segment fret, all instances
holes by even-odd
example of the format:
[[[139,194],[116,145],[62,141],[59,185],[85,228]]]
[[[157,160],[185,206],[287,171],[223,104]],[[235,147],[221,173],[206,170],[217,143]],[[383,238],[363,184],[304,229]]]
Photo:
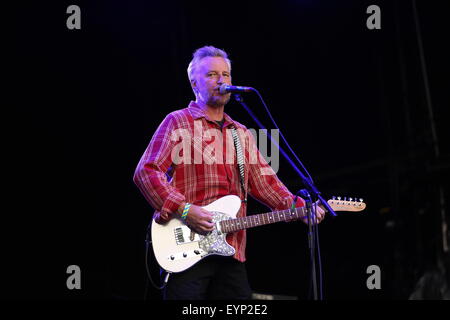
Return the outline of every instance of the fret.
[[[294,212],[294,216],[297,220],[300,216],[299,213],[299,208],[295,208]]]
[[[298,218],[298,211],[296,207],[294,210],[290,210],[289,215],[290,215],[290,219],[293,220]]]
[[[290,221],[298,219],[303,219],[305,216],[305,207],[298,207],[293,210],[291,209],[277,211],[264,213],[242,217],[226,220],[220,222],[222,233],[229,233],[234,232],[240,230],[263,225],[275,223],[281,221]]]
[[[222,221],[220,224],[222,232],[227,233],[226,228],[226,221]]]
[[[303,207],[298,208],[296,210],[296,214],[298,219],[302,217],[303,213]]]
[[[293,209],[295,210],[290,210],[289,214],[290,218],[290,220],[295,220],[297,217],[297,209]]]

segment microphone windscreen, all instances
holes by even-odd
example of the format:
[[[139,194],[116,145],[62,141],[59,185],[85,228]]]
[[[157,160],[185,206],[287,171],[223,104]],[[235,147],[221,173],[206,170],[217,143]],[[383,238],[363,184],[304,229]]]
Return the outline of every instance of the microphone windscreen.
[[[228,85],[226,84],[222,84],[219,89],[219,93],[222,94],[222,95],[227,93],[227,89]]]

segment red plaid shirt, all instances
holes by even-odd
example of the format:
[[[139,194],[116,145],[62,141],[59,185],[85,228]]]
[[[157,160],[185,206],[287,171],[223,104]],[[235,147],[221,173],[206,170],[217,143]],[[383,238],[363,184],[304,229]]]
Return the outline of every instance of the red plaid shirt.
[[[279,179],[257,149],[252,133],[243,125],[233,120],[225,113],[223,117],[225,121],[222,128],[205,113],[195,102],[191,102],[187,108],[172,112],[162,122],[154,134],[135,171],[134,181],[147,200],[156,211],[154,217],[157,222],[168,221],[184,201],[200,206],[204,206],[224,196],[232,194],[244,199],[244,193],[241,187],[235,149],[230,128],[236,127],[245,157],[245,188],[252,197],[265,204],[273,210],[284,210],[289,208],[292,204],[294,197]],[[246,231],[242,230],[227,235],[227,242],[236,249],[235,259],[245,262]],[[241,217],[246,215],[247,205],[243,202],[237,216]],[[296,206],[304,206],[303,199],[298,198]]]

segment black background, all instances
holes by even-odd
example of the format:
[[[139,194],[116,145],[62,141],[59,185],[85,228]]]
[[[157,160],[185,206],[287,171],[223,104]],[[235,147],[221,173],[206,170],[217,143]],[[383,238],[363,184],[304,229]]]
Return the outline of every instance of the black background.
[[[13,117],[6,117],[4,138],[9,149],[5,169],[6,183],[3,242],[3,296],[8,298],[105,299],[144,299],[146,280],[144,258],[146,229],[153,211],[132,182],[134,170],[154,131],[167,113],[185,107],[194,98],[187,77],[186,69],[195,48],[210,44],[226,50],[232,62],[233,84],[254,86],[261,92],[280,128],[313,177],[326,199],[336,195],[363,197],[368,207],[363,213],[342,215],[325,219],[320,228],[324,297],[328,299],[407,299],[423,272],[434,265],[441,250],[438,187],[442,188],[448,206],[448,183],[444,177],[448,172],[449,135],[444,115],[450,101],[448,93],[449,61],[447,12],[441,2],[416,1],[440,155],[435,155],[412,1],[233,1],[221,2],[143,1],[65,1],[23,4],[14,11],[13,56],[7,63],[12,69],[12,100],[4,107]],[[248,231],[247,265],[251,284],[255,292],[286,295],[308,300],[309,272],[306,228],[301,222],[266,226]],[[281,158],[278,175],[293,193],[302,187],[293,170]],[[73,264],[81,267],[83,289],[70,291],[66,286],[66,268]],[[256,128],[256,124],[234,100],[225,107],[229,115],[250,128]],[[81,30],[68,30],[66,7],[75,3],[81,7]],[[368,265],[381,266],[382,290],[367,290]],[[381,7],[381,30],[368,30],[366,8],[372,4]],[[268,128],[273,128],[256,95],[248,94],[244,99]],[[252,199],[248,213],[266,212],[266,208]],[[147,299],[160,300],[158,292],[150,287]],[[158,278],[154,261],[150,264],[153,276]]]

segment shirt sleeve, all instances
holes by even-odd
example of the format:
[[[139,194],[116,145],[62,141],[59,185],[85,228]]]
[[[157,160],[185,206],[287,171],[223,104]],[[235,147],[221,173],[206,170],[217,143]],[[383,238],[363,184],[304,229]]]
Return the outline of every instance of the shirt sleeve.
[[[153,136],[138,164],[134,174],[133,180],[146,199],[157,212],[155,213],[157,222],[168,221],[173,213],[175,213],[185,199],[183,194],[169,183],[166,173],[174,164],[172,160],[172,151],[176,142],[171,139],[173,131],[176,129],[175,118],[169,114],[160,125]]]
[[[251,132],[247,130],[248,152],[253,154],[249,154],[249,164],[248,191],[252,197],[265,204],[273,210],[285,210],[291,208],[295,197],[280,180],[272,168],[267,162],[257,148],[256,143]],[[304,200],[300,197],[298,197],[295,206],[297,207],[301,207],[305,205]],[[254,157],[255,161],[250,161],[250,157]]]

